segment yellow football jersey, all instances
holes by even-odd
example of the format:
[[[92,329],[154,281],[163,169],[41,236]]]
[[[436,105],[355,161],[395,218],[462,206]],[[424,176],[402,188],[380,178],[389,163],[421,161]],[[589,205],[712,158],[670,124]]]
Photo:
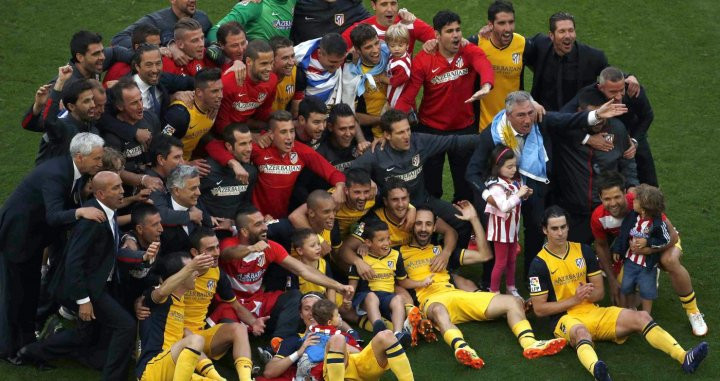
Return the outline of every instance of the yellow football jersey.
[[[297,67],[293,67],[291,75],[285,77],[277,83],[276,89],[275,98],[272,105],[272,111],[285,110],[290,102],[292,101],[295,96],[296,71]]]
[[[483,49],[487,58],[492,65],[495,76],[495,80],[493,88],[488,95],[480,100],[481,112],[479,126],[480,130],[486,128],[492,121],[493,117],[505,107],[505,98],[511,92],[520,90],[523,65],[523,54],[525,46],[525,39],[521,34],[514,33],[511,43],[506,47],[502,49],[497,48],[489,39],[480,38],[478,42],[478,46]]]
[[[430,268],[433,259],[443,251],[441,246],[429,244],[423,247],[412,245],[404,245],[399,249],[408,277],[413,280],[417,281],[421,281],[429,276],[433,276],[433,283],[429,286],[415,289],[416,294],[419,301],[425,301],[430,295],[456,289],[451,282],[450,274],[445,270],[437,273],[433,273]],[[461,257],[465,254],[463,250]]]
[[[339,226],[341,239],[344,239],[350,232],[351,226],[363,217],[369,210],[373,208],[375,204],[375,200],[366,200],[365,207],[363,210],[358,210],[348,207],[344,202],[336,214],[336,222]]]
[[[181,101],[175,101],[170,104],[173,105],[181,105],[186,108],[190,116],[190,118],[187,131],[181,140],[183,144],[183,160],[190,160],[192,153],[195,149],[203,136],[210,131],[214,123],[214,119],[209,118],[208,115],[202,112],[196,107],[189,108]]]
[[[391,249],[387,255],[381,257],[377,257],[369,253],[363,257],[363,261],[367,263],[375,272],[375,276],[367,282],[367,287],[362,284],[358,286],[358,290],[367,289],[373,291],[394,292],[395,280],[401,280],[407,277],[402,260],[397,250]],[[354,266],[350,270],[349,279],[360,279]]]
[[[352,235],[356,238],[364,241],[363,235],[365,224],[370,223],[374,220],[380,220],[386,223],[389,228],[391,242],[391,246],[398,246],[410,243],[412,238],[412,236],[410,232],[403,229],[402,226],[390,221],[387,215],[384,207],[378,207],[371,213],[369,213],[358,222],[352,230],[353,231]],[[414,209],[414,206],[411,205],[408,207]]]
[[[184,295],[185,313],[185,327],[193,331],[202,330],[205,325],[205,321],[209,306],[212,301],[217,289],[221,274],[219,267],[210,267],[206,273],[197,277],[195,281],[195,289],[186,291]],[[233,301],[234,297],[226,301]]]
[[[362,97],[362,102],[364,103],[364,107],[359,107],[362,112],[369,115],[379,116],[383,113],[387,106],[387,85],[386,85],[375,80],[376,87],[372,87],[369,81],[366,80],[365,85],[365,91]],[[382,129],[377,125],[372,127],[372,132],[375,137],[382,137]],[[373,68],[362,65],[362,71],[364,75]]]
[[[327,291],[326,287],[310,282],[299,276],[298,277],[298,281],[299,289],[303,295],[309,292],[318,292],[323,294]],[[329,277],[333,275],[328,273],[329,269],[326,262],[323,258],[319,258],[316,270]]]
[[[573,242],[569,242],[564,253],[551,253],[545,245],[531,264],[528,275],[531,296],[548,294],[548,301],[552,302],[565,300],[574,296],[579,285],[588,282],[590,277],[601,274],[596,255],[590,247]],[[580,313],[593,308],[594,304],[588,301],[583,302],[571,308],[567,312],[573,312]]]

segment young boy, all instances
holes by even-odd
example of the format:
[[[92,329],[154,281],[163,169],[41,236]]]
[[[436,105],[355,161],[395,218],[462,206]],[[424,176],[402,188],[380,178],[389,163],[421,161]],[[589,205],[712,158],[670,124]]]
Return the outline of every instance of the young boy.
[[[391,57],[388,63],[387,70],[388,85],[386,97],[390,108],[394,108],[396,103],[406,84],[410,77],[411,69],[411,57],[408,51],[409,41],[410,36],[406,24],[398,23],[390,26],[387,31],[385,37],[385,41],[390,49]]]
[[[390,235],[388,226],[385,222],[379,221],[365,226],[364,233],[365,244],[369,247],[369,251],[362,259],[372,268],[376,275],[368,281],[361,280],[354,266],[350,268],[349,283],[357,290],[353,302],[353,307],[360,312],[360,308],[367,313],[369,321],[373,322],[373,334],[376,335],[387,328],[381,317],[383,316],[391,320],[398,340],[403,346],[408,346],[411,338],[408,333],[401,331],[406,317],[406,308],[401,297],[394,293],[395,280],[404,288],[411,288],[426,287],[432,283],[431,275],[421,281],[416,281],[408,278],[399,251],[390,248]]]
[[[621,287],[621,293],[626,296],[635,292],[636,287],[639,291],[643,310],[650,314],[653,300],[657,298],[657,265],[659,261],[659,251],[667,246],[671,239],[667,224],[663,221],[664,197],[659,189],[642,183],[636,189],[636,196],[632,206],[634,210],[625,217],[620,229],[620,234],[613,246],[613,258],[618,261],[621,256],[625,257],[623,265],[623,275]],[[628,305],[624,307],[632,307]]]

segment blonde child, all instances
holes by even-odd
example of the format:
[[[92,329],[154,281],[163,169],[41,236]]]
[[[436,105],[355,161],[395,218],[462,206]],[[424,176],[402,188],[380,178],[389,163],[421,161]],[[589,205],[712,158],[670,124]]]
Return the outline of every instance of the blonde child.
[[[387,30],[385,36],[385,41],[390,50],[391,56],[387,68],[387,99],[390,108],[394,108],[396,103],[406,84],[410,77],[411,69],[411,57],[408,51],[410,37],[406,24],[398,23],[390,26]]]

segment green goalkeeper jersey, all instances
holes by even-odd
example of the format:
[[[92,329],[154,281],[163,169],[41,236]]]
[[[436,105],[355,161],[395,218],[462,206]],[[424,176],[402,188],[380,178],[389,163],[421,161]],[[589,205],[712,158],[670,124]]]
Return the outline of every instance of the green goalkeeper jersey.
[[[259,39],[263,39],[268,40],[275,36],[289,37],[293,18],[293,11],[297,0],[264,0],[259,3],[245,0],[238,3],[234,6],[228,14],[224,17],[214,26],[210,30],[207,37],[209,41],[213,42],[217,40],[217,31],[219,27],[228,22],[235,21],[241,24],[245,29],[248,40]]]

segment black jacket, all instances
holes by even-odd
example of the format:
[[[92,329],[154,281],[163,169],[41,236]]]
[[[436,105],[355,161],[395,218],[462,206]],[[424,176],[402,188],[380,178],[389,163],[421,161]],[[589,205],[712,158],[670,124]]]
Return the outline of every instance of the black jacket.
[[[296,44],[309,40],[321,37],[329,33],[341,33],[353,24],[372,16],[363,5],[362,0],[338,0],[333,2],[329,2],[324,0],[298,0],[295,7],[294,12],[293,22],[290,35],[291,40]]]
[[[168,7],[146,15],[127,27],[112,38],[111,44],[123,46],[127,48],[132,48],[132,44],[131,40],[132,34],[135,28],[140,25],[151,25],[159,29],[161,34],[161,45],[165,46],[172,40],[174,40],[174,26],[179,20],[170,7]],[[201,24],[205,36],[209,30],[213,25],[206,13],[200,10],[196,10],[192,17]]]
[[[201,227],[199,226],[212,227],[211,215],[203,206],[199,200],[196,207],[203,211],[203,217],[202,224],[200,225],[190,221],[184,224],[173,224],[162,220],[163,230],[161,237],[161,243],[162,253],[171,253],[177,251],[189,251],[191,247],[190,237],[196,228]],[[171,196],[168,192],[165,198],[164,207],[173,211]],[[183,228],[185,224],[189,228],[187,234]]]

